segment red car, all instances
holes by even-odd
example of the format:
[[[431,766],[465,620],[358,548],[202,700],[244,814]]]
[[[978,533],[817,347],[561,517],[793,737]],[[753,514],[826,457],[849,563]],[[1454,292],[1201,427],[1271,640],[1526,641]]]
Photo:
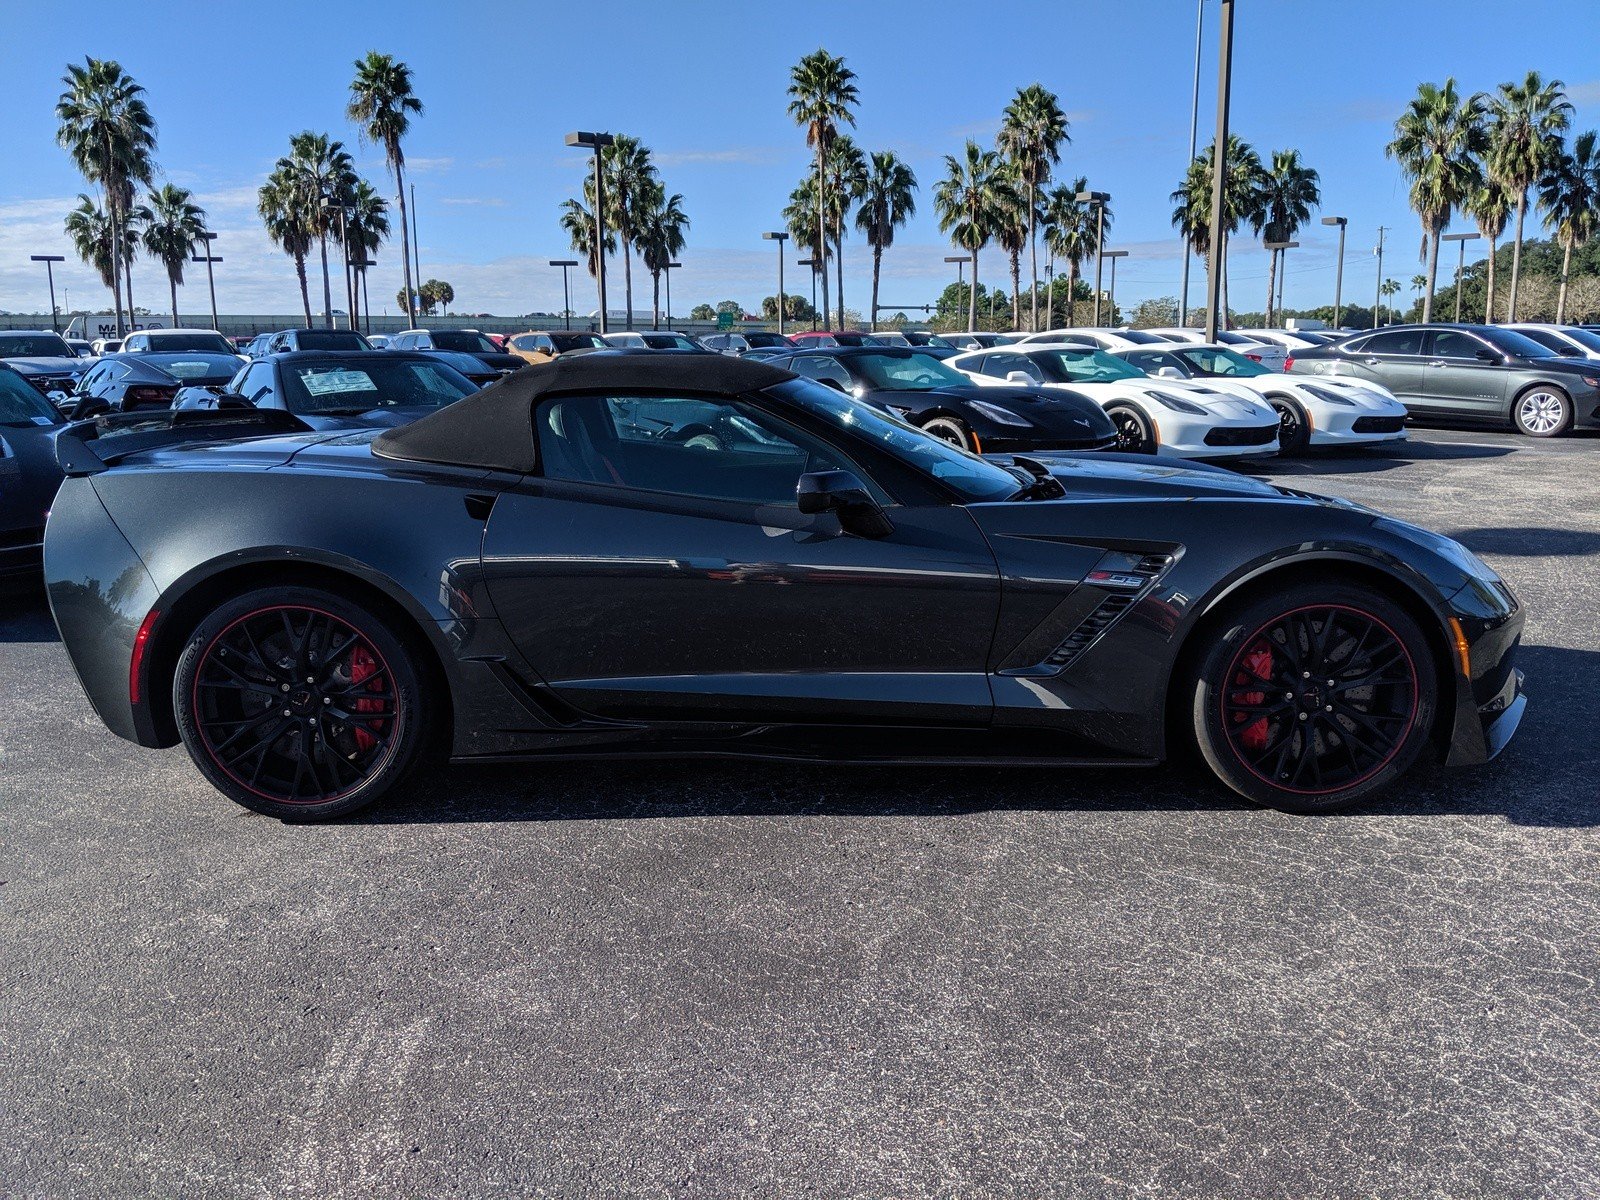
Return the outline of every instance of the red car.
[[[791,339],[803,347],[857,347],[887,345],[883,341],[869,334],[858,331],[819,331],[815,330],[791,334]]]

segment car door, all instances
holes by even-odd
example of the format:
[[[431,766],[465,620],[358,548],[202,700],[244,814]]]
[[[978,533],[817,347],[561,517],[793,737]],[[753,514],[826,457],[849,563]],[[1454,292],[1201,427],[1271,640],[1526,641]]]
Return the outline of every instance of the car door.
[[[1430,409],[1478,419],[1497,419],[1504,416],[1508,372],[1501,354],[1485,341],[1463,330],[1441,329],[1430,332],[1424,382]],[[1488,354],[1490,358],[1479,357],[1480,352]]]
[[[986,724],[993,710],[986,665],[999,605],[998,567],[968,510],[956,505],[900,506],[840,449],[754,403],[709,395],[590,395],[548,397],[534,412],[540,471],[502,493],[493,507],[482,546],[487,591],[509,635],[539,679],[574,710],[610,719]],[[802,515],[795,501],[796,482],[807,471],[852,470],[885,505],[893,531],[874,539],[845,533],[834,514]]]
[[[1370,379],[1388,388],[1408,408],[1426,409],[1432,406],[1425,387],[1426,361],[1423,357],[1425,331],[1419,328],[1381,331],[1368,337],[1356,347],[1341,355],[1341,360],[1355,376]]]

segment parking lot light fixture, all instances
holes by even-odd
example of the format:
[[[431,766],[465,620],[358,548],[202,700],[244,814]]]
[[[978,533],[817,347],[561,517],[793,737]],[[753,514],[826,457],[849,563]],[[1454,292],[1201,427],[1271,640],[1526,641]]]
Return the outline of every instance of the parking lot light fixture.
[[[681,262],[668,262],[663,265],[663,272],[665,283],[665,301],[667,325],[668,330],[672,329],[671,302],[671,272],[682,267]]]
[[[614,143],[614,137],[609,133],[577,131],[566,134],[565,145],[591,150],[594,157],[595,201],[594,206],[595,235],[594,252],[597,267],[596,274],[599,308],[599,332],[604,335],[608,330],[604,238],[604,210],[605,198],[602,159],[603,150]]]
[[[818,264],[815,258],[798,259],[797,265],[810,269],[812,277],[811,300],[813,309],[812,322],[812,330],[817,328],[816,318],[817,280]]]
[[[1464,264],[1465,242],[1478,239],[1481,235],[1475,231],[1442,235],[1441,241],[1458,243],[1458,266],[1455,278],[1455,322],[1460,324],[1462,309],[1462,288],[1464,273]]]
[[[945,256],[943,261],[948,264],[953,264],[957,265],[958,273],[958,303],[960,302],[959,293],[963,286],[964,282],[964,266],[968,260],[967,256]]]
[[[55,297],[53,281],[53,263],[66,261],[63,255],[31,255],[29,260],[37,262],[44,262],[46,266],[50,298],[51,319],[53,332],[59,333],[59,317]]]
[[[1107,300],[1108,316],[1114,320],[1116,315],[1115,294],[1116,263],[1119,258],[1128,256],[1130,252],[1126,250],[1112,250],[1103,252],[1103,257],[1111,260],[1110,282]],[[1098,295],[1096,302],[1098,307]]]
[[[205,255],[192,255],[192,262],[206,264],[209,287],[213,329],[218,329],[219,323],[215,292],[213,264],[222,263],[223,259],[214,255],[212,243],[218,235],[213,231],[206,231],[199,234],[199,239],[205,243]]]
[[[564,329],[570,330],[571,307],[568,269],[579,265],[578,260],[549,260],[549,266],[561,268],[563,283],[563,313]]]
[[[377,261],[364,253],[361,258],[352,260],[350,265],[357,274],[357,285],[361,293],[361,319],[364,333],[371,335],[370,304],[367,283],[367,271],[377,265]]]
[[[789,233],[782,231],[769,231],[762,234],[763,240],[776,241],[778,248],[778,286],[777,303],[778,321],[777,332],[781,337],[784,333],[784,243],[789,239]]]
[[[1348,219],[1342,216],[1331,216],[1321,218],[1321,223],[1326,226],[1338,226],[1339,236],[1336,269],[1334,312],[1332,325],[1335,330],[1341,326],[1342,274],[1345,252],[1345,238]]]
[[[1095,292],[1092,324],[1097,327],[1100,323],[1100,303],[1104,254],[1103,249],[1103,221],[1105,207],[1110,198],[1109,193],[1094,191],[1086,191],[1075,194],[1076,202],[1092,205],[1096,211],[1096,267]],[[1069,310],[1073,299],[1068,296]]]

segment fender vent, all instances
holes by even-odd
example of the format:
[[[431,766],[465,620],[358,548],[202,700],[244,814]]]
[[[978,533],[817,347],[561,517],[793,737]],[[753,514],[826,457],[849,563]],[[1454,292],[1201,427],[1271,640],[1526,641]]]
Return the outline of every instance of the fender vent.
[[[486,494],[469,494],[464,497],[464,502],[467,513],[474,520],[486,521],[490,516],[496,500],[496,495]]]
[[[1110,581],[1103,586],[1116,587],[1117,591],[1106,596],[1041,663],[1027,672],[1060,674],[1094,644],[1128,611],[1149,592],[1175,561],[1171,555],[1154,554],[1140,557],[1136,562],[1111,569],[1100,566],[1088,576],[1088,586],[1102,586],[1094,581],[1096,575],[1104,576]]]

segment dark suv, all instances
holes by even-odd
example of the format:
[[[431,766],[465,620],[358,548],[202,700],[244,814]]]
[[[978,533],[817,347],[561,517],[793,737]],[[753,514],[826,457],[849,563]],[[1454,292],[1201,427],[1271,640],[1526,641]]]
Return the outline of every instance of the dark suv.
[[[1560,436],[1574,428],[1600,429],[1600,364],[1569,359],[1515,331],[1492,325],[1397,325],[1325,346],[1294,351],[1289,363],[1291,373],[1337,375],[1377,381],[1394,393],[1414,417],[1472,423],[1511,424],[1522,434],[1540,437]]]

